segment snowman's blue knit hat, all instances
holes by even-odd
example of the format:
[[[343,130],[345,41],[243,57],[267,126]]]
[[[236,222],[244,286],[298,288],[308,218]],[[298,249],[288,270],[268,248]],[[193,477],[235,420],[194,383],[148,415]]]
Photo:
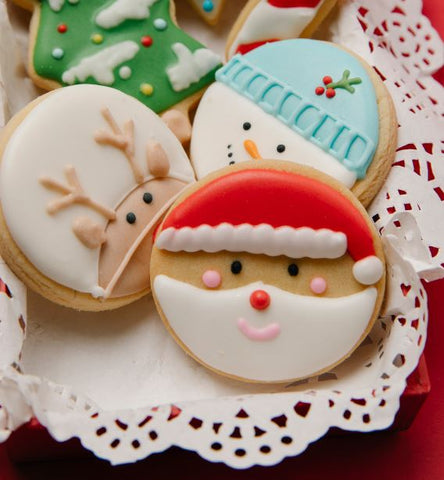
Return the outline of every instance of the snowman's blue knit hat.
[[[365,68],[359,60],[342,49],[328,43],[314,40],[296,39],[267,44],[244,55],[237,55],[216,73],[216,79],[238,92],[281,121],[297,133],[333,156],[349,170],[355,172],[358,178],[363,178],[373,158],[379,140],[379,115],[376,96],[373,84]]]

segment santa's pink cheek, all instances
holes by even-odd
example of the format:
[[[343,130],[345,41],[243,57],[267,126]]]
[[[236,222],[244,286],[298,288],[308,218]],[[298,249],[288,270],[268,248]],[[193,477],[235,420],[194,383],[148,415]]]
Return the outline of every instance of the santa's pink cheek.
[[[220,273],[214,270],[208,270],[204,272],[202,276],[202,280],[206,287],[214,289],[220,286],[222,280],[221,277]]]
[[[310,288],[313,293],[318,295],[322,294],[326,291],[327,287],[327,283],[325,279],[322,277],[316,277],[311,280],[310,284]]]

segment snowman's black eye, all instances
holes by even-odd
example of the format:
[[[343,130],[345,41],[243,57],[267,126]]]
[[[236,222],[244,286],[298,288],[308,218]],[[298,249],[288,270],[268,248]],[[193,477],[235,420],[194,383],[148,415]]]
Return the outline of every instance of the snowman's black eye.
[[[251,124],[250,122],[247,122],[243,123],[243,128],[246,132],[247,131],[251,129]]]
[[[297,276],[299,272],[299,270],[298,266],[294,263],[293,263],[288,266],[288,272],[290,276]]]
[[[277,145],[276,149],[278,153],[283,153],[286,149],[285,145],[281,144]]]
[[[153,200],[153,197],[151,193],[146,192],[143,196],[143,201],[147,204],[151,204]]]
[[[129,224],[134,224],[136,221],[136,216],[133,212],[129,212],[126,216],[126,219]]]
[[[233,261],[231,265],[231,272],[234,274],[239,274],[242,270],[242,264],[241,262],[236,260],[237,261]]]

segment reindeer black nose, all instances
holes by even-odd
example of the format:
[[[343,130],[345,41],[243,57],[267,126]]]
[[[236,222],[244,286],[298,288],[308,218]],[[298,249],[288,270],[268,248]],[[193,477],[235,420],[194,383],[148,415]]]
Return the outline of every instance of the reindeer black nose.
[[[147,192],[143,194],[143,201],[147,204],[151,204],[153,200],[153,195],[151,193]]]

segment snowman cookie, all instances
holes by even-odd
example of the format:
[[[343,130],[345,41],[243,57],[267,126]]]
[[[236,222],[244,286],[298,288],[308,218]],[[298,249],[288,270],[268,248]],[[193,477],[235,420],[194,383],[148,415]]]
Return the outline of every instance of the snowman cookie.
[[[157,113],[173,108],[184,111],[197,101],[205,87],[214,81],[214,72],[220,64],[220,58],[178,27],[175,21],[174,0],[13,0],[18,4],[33,11],[30,33],[29,73],[36,84],[47,90],[79,83],[91,83],[113,87],[133,96]]]
[[[355,197],[337,181],[309,167],[284,162],[264,160],[260,163],[252,161],[226,168],[209,175],[183,193],[174,204],[156,233],[151,262],[152,290],[157,307],[168,329],[186,352],[208,368],[223,375],[250,382],[286,382],[324,372],[348,357],[366,336],[377,317],[384,294],[385,270],[381,241],[365,210]]]
[[[396,148],[396,117],[391,97],[375,72],[360,59],[337,45],[309,39],[293,39],[264,45],[244,55],[235,55],[216,75],[217,80],[204,94],[197,110],[193,126],[191,149],[191,158],[198,179],[222,167],[251,159],[272,158],[306,164],[327,173],[351,189],[364,205],[368,205],[383,183],[389,171]]]
[[[240,14],[229,35],[226,50],[226,55],[228,59],[238,53],[244,54],[266,43],[293,38],[303,37],[307,38],[311,36],[334,7],[337,0],[250,0]]]
[[[149,266],[152,244],[152,233],[175,198],[195,177],[184,150],[176,137],[159,117],[135,99],[112,88],[93,85],[78,85],[57,90],[37,99],[14,117],[7,126],[0,141],[0,186],[1,190],[0,239],[1,255],[22,281],[45,297],[60,304],[82,310],[102,310],[115,308],[133,301],[150,291]]]

